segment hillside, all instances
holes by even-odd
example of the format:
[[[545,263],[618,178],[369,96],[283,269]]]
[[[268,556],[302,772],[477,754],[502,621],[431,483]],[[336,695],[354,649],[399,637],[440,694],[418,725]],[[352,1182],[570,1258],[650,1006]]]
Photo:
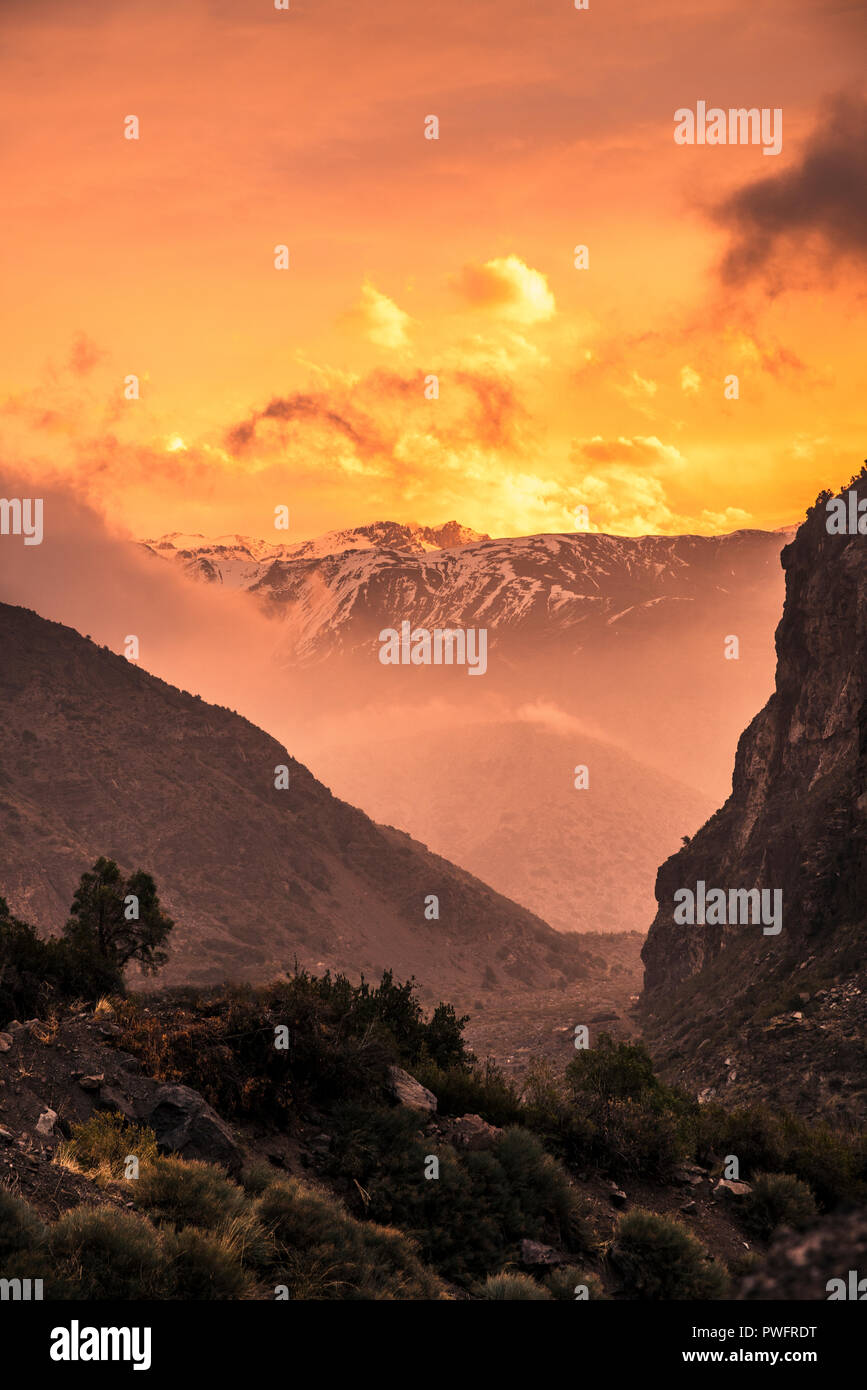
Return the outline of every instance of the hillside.
[[[644,949],[646,1030],[668,1075],[710,1095],[770,1101],[860,1124],[867,1118],[867,979],[863,944],[867,915],[867,561],[863,536],[828,534],[824,495],[781,556],[786,578],[785,608],[776,636],[778,662],[775,693],[745,731],[738,745],[731,796],[689,844],[660,867],[656,889],[659,908]],[[674,925],[673,894],[700,881],[725,890],[756,887],[782,891],[782,927],[775,936],[754,925]],[[856,497],[867,498],[867,476],[863,472],[852,487]]]
[[[14,911],[47,932],[63,925],[80,873],[104,852],[127,870],[143,866],[155,876],[165,907],[177,922],[166,980],[266,979],[290,967],[296,955],[301,964],[375,974],[385,966],[420,977],[432,992],[452,988],[509,990],[556,985],[602,965],[578,944],[399,832],[379,825],[334,796],[272,738],[227,709],[211,706],[145,673],[117,655],[25,609],[0,604],[0,888]],[[425,920],[425,898],[439,896],[439,921]],[[275,767],[289,767],[289,788],[275,789]]]
[[[712,807],[711,799],[635,760],[621,750],[575,729],[529,718],[416,729],[401,738],[384,739],[366,746],[364,758],[353,745],[336,742],[322,751],[318,767],[336,791],[377,819],[409,831],[435,851],[474,873],[561,931],[643,931],[654,912],[653,885],[658,864],[704,821]],[[574,787],[574,768],[580,763],[589,769],[589,787]]]

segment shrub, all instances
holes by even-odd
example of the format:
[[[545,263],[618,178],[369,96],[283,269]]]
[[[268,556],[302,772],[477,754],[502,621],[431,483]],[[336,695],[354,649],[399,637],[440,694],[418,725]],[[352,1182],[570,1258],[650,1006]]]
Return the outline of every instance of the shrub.
[[[585,1235],[578,1204],[563,1168],[546,1152],[537,1137],[521,1127],[506,1130],[490,1151],[463,1153],[430,1138],[418,1139],[418,1116],[402,1109],[391,1110],[355,1104],[335,1108],[333,1142],[326,1172],[355,1184],[350,1200],[355,1211],[407,1231],[418,1244],[424,1258],[446,1277],[465,1284],[503,1266],[513,1256],[516,1243],[524,1237],[563,1243],[567,1249],[585,1249]],[[439,1159],[439,1178],[428,1182],[424,1175],[429,1155]]]
[[[185,1300],[236,1300],[253,1297],[254,1286],[235,1252],[221,1240],[198,1230],[186,1229],[179,1232],[168,1232],[163,1239],[163,1255],[165,1266],[162,1275],[166,1297]]]
[[[552,1298],[551,1292],[537,1283],[528,1275],[516,1272],[489,1275],[478,1291],[480,1299],[497,1300],[546,1301]]]
[[[514,1086],[492,1062],[488,1061],[482,1067],[453,1063],[445,1069],[429,1059],[414,1065],[414,1076],[437,1096],[439,1113],[446,1115],[478,1114],[488,1122],[497,1126],[519,1123],[523,1115],[520,1099]]]
[[[13,1194],[6,1187],[0,1187],[0,1274],[9,1258],[23,1252],[31,1252],[36,1250],[43,1244],[46,1234],[46,1228],[26,1202]]]
[[[156,1222],[171,1222],[180,1229],[191,1226],[213,1229],[245,1212],[249,1201],[244,1191],[228,1178],[222,1170],[204,1162],[160,1157],[140,1177],[134,1187],[134,1198],[137,1206],[143,1208]]]
[[[105,1207],[89,1209],[79,1207],[62,1215],[49,1234],[49,1250],[59,1276],[69,1281],[75,1291],[71,1296],[83,1299],[137,1300],[158,1297],[161,1283],[161,1249],[156,1232],[142,1217]]]
[[[335,1199],[291,1181],[270,1186],[260,1201],[257,1214],[275,1243],[275,1256],[269,1272],[276,1286],[286,1285],[291,1299],[439,1299],[446,1295],[436,1275],[421,1262],[415,1244],[400,1231],[353,1219]]]
[[[55,1162],[93,1172],[99,1172],[104,1178],[119,1179],[124,1177],[125,1161],[130,1154],[138,1158],[141,1173],[157,1160],[157,1140],[152,1129],[131,1123],[123,1116],[115,1112],[95,1111],[88,1120],[72,1126],[72,1137],[57,1148]]]
[[[677,1222],[644,1210],[637,1209],[622,1218],[618,1225],[610,1257],[620,1276],[624,1292],[630,1297],[651,1300],[719,1299],[726,1296],[728,1279],[721,1269],[709,1263],[707,1253],[701,1243]]]
[[[791,1174],[757,1174],[753,1181],[752,1191],[744,1200],[740,1208],[740,1217],[747,1232],[764,1240],[769,1239],[779,1225],[786,1225],[798,1230],[803,1229],[817,1217],[818,1213],[813,1195],[807,1184]]]

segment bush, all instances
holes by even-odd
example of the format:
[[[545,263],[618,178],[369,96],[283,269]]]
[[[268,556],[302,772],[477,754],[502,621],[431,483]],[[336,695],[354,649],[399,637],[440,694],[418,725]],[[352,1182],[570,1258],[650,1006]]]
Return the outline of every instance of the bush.
[[[53,938],[42,940],[31,926],[11,916],[5,899],[0,896],[0,1028],[15,1018],[42,1016],[59,1002],[74,999],[93,1001],[103,995],[123,991],[122,977],[97,956],[77,950],[67,942]]]
[[[721,1269],[709,1263],[707,1253],[701,1243],[677,1222],[641,1209],[637,1209],[622,1218],[618,1225],[610,1257],[621,1278],[623,1290],[629,1297],[652,1300],[722,1299],[727,1295],[728,1279]]]
[[[150,1129],[130,1122],[117,1112],[95,1111],[88,1120],[72,1126],[72,1137],[56,1150],[55,1161],[62,1164],[67,1162],[88,1172],[100,1172],[105,1178],[120,1179],[125,1176],[125,1163],[128,1155],[138,1158],[140,1173],[157,1160],[157,1143],[155,1133]]]
[[[259,1202],[258,1216],[274,1241],[275,1255],[269,1272],[276,1286],[286,1286],[290,1299],[440,1299],[446,1294],[435,1274],[422,1263],[414,1243],[399,1231],[355,1219],[334,1199],[292,1181],[271,1186]]]
[[[249,1208],[249,1200],[243,1190],[230,1180],[220,1168],[203,1162],[160,1157],[140,1177],[134,1188],[134,1200],[154,1221],[172,1223],[180,1229],[191,1226],[214,1230],[244,1213]]]
[[[516,1089],[497,1067],[488,1061],[482,1067],[456,1063],[444,1068],[429,1060],[415,1065],[414,1074],[417,1080],[437,1096],[439,1114],[448,1115],[478,1114],[489,1123],[499,1126],[520,1123],[524,1114]]]
[[[465,1284],[503,1266],[514,1254],[517,1243],[524,1237],[561,1243],[568,1249],[585,1249],[586,1238],[577,1201],[563,1168],[546,1152],[537,1137],[521,1127],[506,1130],[490,1151],[463,1153],[430,1138],[418,1138],[418,1116],[404,1109],[389,1110],[357,1104],[335,1108],[333,1142],[325,1171],[354,1185],[347,1197],[355,1211],[407,1231],[418,1244],[423,1257],[446,1277]],[[428,1180],[425,1176],[426,1163],[432,1155],[439,1160],[439,1178]]]
[[[155,1230],[141,1217],[106,1207],[89,1209],[79,1207],[63,1215],[50,1231],[49,1250],[59,1276],[69,1282],[74,1290],[69,1296],[81,1299],[142,1300],[159,1297],[162,1278],[162,1264],[160,1244]]]
[[[757,1174],[753,1181],[751,1190],[739,1208],[740,1216],[746,1232],[767,1241],[781,1224],[797,1230],[803,1229],[819,1216],[811,1190],[807,1184],[791,1174],[777,1174]]]
[[[546,1301],[552,1298],[551,1292],[534,1281],[530,1276],[520,1273],[503,1273],[495,1275],[490,1275],[477,1291],[480,1299],[497,1300]]]
[[[201,1231],[186,1229],[179,1232],[168,1232],[163,1240],[165,1267],[163,1273],[166,1297],[185,1300],[236,1300],[253,1297],[254,1286],[235,1252],[223,1242]]]
[[[11,1257],[22,1253],[35,1251],[43,1244],[46,1234],[46,1228],[26,1202],[12,1194],[6,1187],[0,1187],[0,1275],[4,1271],[6,1264]]]

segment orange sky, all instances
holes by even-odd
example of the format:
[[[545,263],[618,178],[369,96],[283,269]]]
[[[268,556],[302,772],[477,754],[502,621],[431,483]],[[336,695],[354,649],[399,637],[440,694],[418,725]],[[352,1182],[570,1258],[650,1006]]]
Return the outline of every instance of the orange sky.
[[[494,534],[573,529],[575,506],[587,505],[593,531],[713,531],[796,519],[822,486],[844,482],[863,459],[863,375],[865,106],[855,91],[867,28],[862,0],[822,3],[741,0],[593,1],[581,12],[569,0],[293,1],[287,14],[260,0],[152,0],[146,5],[4,0],[2,26],[3,350],[0,359],[0,440],[6,460],[38,481],[58,472],[132,534],[243,532],[273,538],[273,507],[290,506],[292,539],[383,518],[436,523],[451,517]],[[783,153],[770,159],[757,147],[676,146],[674,110],[696,104],[783,108]],[[127,374],[141,377],[141,400],[123,400]],[[275,244],[289,245],[290,270],[273,269]],[[573,268],[575,244],[589,245],[590,270]],[[740,400],[723,399],[724,377],[739,375]],[[123,139],[124,117],[139,116],[140,140]],[[438,374],[440,399],[425,400],[423,379]],[[440,140],[424,139],[425,117],[439,117]]]

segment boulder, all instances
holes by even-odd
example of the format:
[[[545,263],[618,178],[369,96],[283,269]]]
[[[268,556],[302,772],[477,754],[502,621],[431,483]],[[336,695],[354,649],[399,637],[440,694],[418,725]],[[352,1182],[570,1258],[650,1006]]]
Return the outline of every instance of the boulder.
[[[4,1032],[0,1032],[0,1052],[7,1052],[12,1047],[13,1039],[10,1033]]]
[[[184,1085],[161,1085],[154,1094],[148,1110],[141,1116],[154,1131],[161,1152],[176,1154],[185,1159],[209,1161],[224,1166],[231,1174],[239,1171],[243,1162],[243,1154],[229,1127],[215,1112],[198,1092]]]
[[[54,1133],[55,1125],[58,1119],[58,1114],[52,1108],[48,1108],[41,1113],[35,1127],[37,1133],[43,1137],[48,1138],[53,1137]]]
[[[454,1146],[471,1151],[480,1151],[490,1149],[495,1145],[503,1130],[483,1120],[478,1114],[468,1114],[449,1121],[446,1127],[446,1137]]]
[[[104,1079],[104,1074],[98,1074],[96,1075],[83,1075],[78,1078],[78,1084],[81,1089],[90,1092],[98,1091]]]
[[[752,1191],[751,1185],[745,1182],[724,1179],[720,1178],[711,1191],[715,1199],[737,1202],[748,1196]]]
[[[528,1239],[523,1239],[520,1244],[520,1263],[526,1267],[551,1266],[568,1264],[570,1259],[568,1255],[553,1247]]]
[[[391,1066],[389,1070],[389,1090],[398,1103],[408,1108],[424,1112],[433,1113],[437,1108],[437,1098],[402,1068]]]

